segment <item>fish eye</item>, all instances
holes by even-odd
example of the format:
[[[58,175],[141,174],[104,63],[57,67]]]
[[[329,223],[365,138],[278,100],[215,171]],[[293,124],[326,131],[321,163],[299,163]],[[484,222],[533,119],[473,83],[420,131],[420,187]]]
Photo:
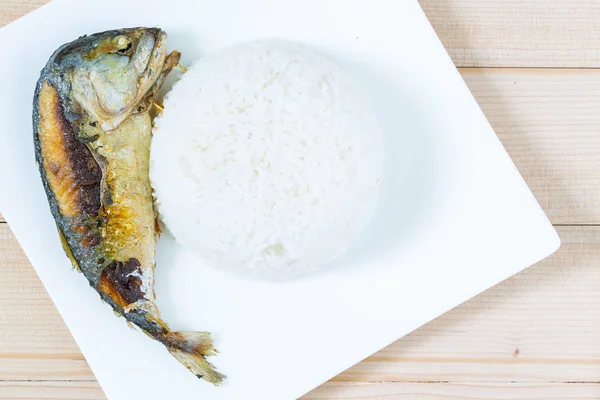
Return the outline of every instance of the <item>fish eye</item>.
[[[125,54],[131,49],[132,45],[130,41],[126,47],[118,50],[118,53],[123,54]]]
[[[118,50],[116,51],[120,54],[126,54],[132,47],[132,42],[127,37],[123,36],[120,36],[116,38],[116,41],[115,46]]]

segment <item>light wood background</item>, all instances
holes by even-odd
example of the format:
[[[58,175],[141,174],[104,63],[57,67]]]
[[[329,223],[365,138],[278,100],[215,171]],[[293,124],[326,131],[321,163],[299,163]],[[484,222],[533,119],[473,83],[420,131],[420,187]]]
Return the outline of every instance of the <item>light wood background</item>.
[[[559,232],[564,245],[555,256],[496,286],[372,356],[305,396],[305,399],[407,399],[441,400],[476,399],[600,399],[600,69],[600,0],[420,0],[424,10],[515,163]],[[106,399],[84,359],[6,223],[0,223],[0,399]],[[0,0],[0,25],[4,25],[46,2],[42,0]]]

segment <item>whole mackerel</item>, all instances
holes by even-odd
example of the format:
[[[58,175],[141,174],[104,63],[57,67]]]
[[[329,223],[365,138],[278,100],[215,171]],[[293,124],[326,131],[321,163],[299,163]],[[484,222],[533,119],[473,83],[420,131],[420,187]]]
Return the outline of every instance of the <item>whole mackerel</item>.
[[[149,157],[152,129],[151,109],[158,91],[169,73],[179,62],[180,52],[166,53],[166,33],[156,28],[132,28],[104,32],[82,37],[57,49],[43,69],[35,91],[33,106],[33,125],[36,158],[51,209],[66,253],[75,267],[81,271],[103,300],[128,321],[165,346],[172,355],[196,375],[214,384],[219,384],[223,378],[205,358],[216,353],[209,334],[205,332],[173,332],[161,318],[155,302],[154,285],[155,247],[159,231],[154,210],[149,175]]]

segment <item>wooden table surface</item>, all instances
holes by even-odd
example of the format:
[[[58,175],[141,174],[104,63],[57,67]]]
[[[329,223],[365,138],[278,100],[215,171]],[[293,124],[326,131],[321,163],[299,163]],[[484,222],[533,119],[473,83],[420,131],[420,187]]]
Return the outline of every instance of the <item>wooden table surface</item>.
[[[378,352],[305,396],[309,399],[600,399],[600,69],[600,0],[420,0],[422,6],[473,93],[534,194],[558,230],[564,244],[556,255],[500,284]],[[106,399],[90,369],[6,223],[0,222],[0,399]],[[43,4],[44,0],[0,0],[0,27]],[[399,313],[388,318],[403,318]]]

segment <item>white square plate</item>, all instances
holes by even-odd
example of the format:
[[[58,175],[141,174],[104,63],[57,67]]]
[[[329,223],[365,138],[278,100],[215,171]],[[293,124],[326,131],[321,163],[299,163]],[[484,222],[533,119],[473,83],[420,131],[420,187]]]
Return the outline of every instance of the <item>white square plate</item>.
[[[92,1],[56,0],[0,31],[0,150],[0,208],[72,332],[109,398],[126,400],[147,399],[245,399],[282,400],[296,398],[412,330],[557,250],[559,238],[517,171],[436,36],[416,0],[201,0],[114,0]],[[276,37],[301,41],[334,58],[355,75],[375,104],[385,130],[386,174],[379,212],[361,241],[338,266],[318,275],[283,284],[259,283],[240,279],[199,266],[193,257],[164,236],[158,245],[157,296],[166,320],[177,330],[211,330],[221,354],[211,360],[230,378],[219,389],[195,378],[169,355],[161,345],[125,325],[87,284],[83,276],[73,271],[61,248],[33,157],[31,111],[34,84],[53,49],[86,33],[140,25],[159,26],[169,32],[168,46],[183,51],[183,65],[217,48],[242,41]]]

